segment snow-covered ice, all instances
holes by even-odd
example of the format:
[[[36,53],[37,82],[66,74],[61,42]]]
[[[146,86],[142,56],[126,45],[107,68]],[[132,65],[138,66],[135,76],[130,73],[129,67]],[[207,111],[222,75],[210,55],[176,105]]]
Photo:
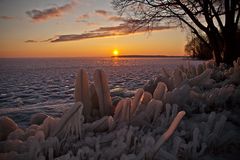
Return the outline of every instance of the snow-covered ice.
[[[96,69],[93,73],[93,81],[90,80],[86,70],[80,70],[77,75],[75,83],[74,103],[68,104],[68,108],[61,117],[57,117],[38,114],[32,115],[31,125],[24,128],[18,126],[14,121],[7,117],[1,117],[0,122],[0,139],[1,137],[0,159],[53,159],[57,160],[80,159],[119,159],[123,160],[136,159],[231,159],[239,159],[240,140],[239,136],[240,126],[239,120],[240,110],[240,57],[231,68],[227,68],[223,65],[217,67],[210,62],[200,64],[195,66],[189,64],[180,66],[171,70],[165,69],[141,88],[137,89],[132,97],[122,98],[116,101],[116,105],[112,103],[108,79],[108,75],[102,70]]]
[[[171,70],[182,64],[187,64],[188,61],[195,65],[203,63],[203,61],[196,61],[180,58],[45,58],[41,59],[0,59],[0,116],[8,116],[10,117],[21,126],[28,126],[32,114],[42,112],[48,115],[60,117],[67,108],[69,103],[74,103],[74,83],[77,74],[80,69],[84,69],[87,71],[90,81],[93,82],[93,74],[96,69],[101,69],[108,75],[109,85],[111,92],[113,103],[116,103],[121,97],[130,97],[134,95],[136,89],[143,87],[146,82],[158,75],[162,72],[162,67]]]

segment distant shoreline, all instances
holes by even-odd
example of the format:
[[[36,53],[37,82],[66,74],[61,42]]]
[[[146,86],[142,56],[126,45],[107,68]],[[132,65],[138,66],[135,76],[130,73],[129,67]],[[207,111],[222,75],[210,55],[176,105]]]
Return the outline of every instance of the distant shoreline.
[[[110,56],[113,58],[191,58],[188,56],[173,56],[159,55],[119,55],[117,56]]]
[[[120,55],[116,56],[111,56],[95,57],[0,57],[0,60],[4,60],[17,59],[68,59],[81,58],[79,59],[85,58],[89,58],[87,59],[92,58],[188,58],[192,59],[191,57],[187,56],[175,56],[159,55]]]

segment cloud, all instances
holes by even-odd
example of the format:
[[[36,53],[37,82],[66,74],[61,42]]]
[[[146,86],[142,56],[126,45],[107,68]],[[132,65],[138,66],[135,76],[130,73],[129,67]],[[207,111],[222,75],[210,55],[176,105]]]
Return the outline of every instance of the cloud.
[[[126,20],[122,17],[118,16],[112,16],[108,17],[108,20],[113,21],[124,21]]]
[[[112,12],[104,10],[95,10],[96,15],[104,17],[108,20],[112,21],[116,21],[117,22],[122,21],[122,22],[126,21],[126,19],[120,16],[117,16],[112,13]]]
[[[100,27],[97,29],[90,31],[86,33],[80,34],[75,34],[59,35],[42,41],[30,40],[24,41],[27,43],[46,42],[53,42],[51,43],[59,42],[72,41],[89,39],[94,38],[108,37],[115,36],[120,36],[132,34],[137,33],[141,33],[151,31],[158,31],[166,29],[177,28],[174,26],[164,26],[146,27],[139,28],[138,30],[133,31],[133,28],[130,27],[128,23],[123,23],[121,24],[116,26],[104,27]]]
[[[87,25],[91,23],[87,20],[88,18],[89,20],[90,16],[89,14],[84,14],[79,16],[78,16],[76,20],[76,22],[79,22],[87,24]]]
[[[86,22],[86,25],[89,26],[97,26],[99,24],[92,22]]]
[[[26,43],[33,43],[46,42],[50,42],[54,40],[56,38],[54,37],[52,38],[51,38],[44,40],[32,40],[32,39],[24,41]]]
[[[114,36],[118,35],[118,36],[122,35],[126,35],[136,33],[145,32],[149,31],[149,28],[152,31],[157,31],[167,29],[174,28],[176,27],[162,26],[151,27],[151,29],[148,27],[143,27],[139,29],[134,32],[133,31],[131,27],[129,27],[127,23],[123,23],[121,24],[116,26],[108,27],[101,27],[95,30],[90,31],[86,33],[80,34],[79,34],[60,35],[56,37],[51,39],[49,42],[58,42],[71,41],[88,39],[93,38],[107,37]]]
[[[98,15],[106,17],[111,15],[111,12],[104,10],[95,10],[95,13]]]
[[[89,20],[91,16],[90,14],[82,14],[84,15],[79,15],[81,16],[77,17],[76,22],[84,23],[85,25],[90,26],[97,26],[97,23],[93,22],[89,22],[88,18]]]
[[[76,21],[79,22],[86,19],[90,18],[90,15],[88,14],[82,14],[84,15],[80,15],[77,19]]]
[[[47,9],[41,10],[35,9],[28,11],[26,11],[26,14],[35,22],[44,21],[54,18],[60,17],[64,15],[64,13],[68,12],[73,9],[74,6],[76,5],[77,1],[71,1],[71,2],[66,4],[62,6],[49,8]]]
[[[15,17],[9,16],[0,16],[0,19],[5,20],[10,20],[15,19]]]
[[[81,15],[76,18],[76,22],[84,23],[85,25],[90,26],[97,26],[97,23],[89,22],[91,18],[98,16],[102,17],[109,21],[118,22],[126,22],[127,20],[122,17],[114,15],[113,14],[112,12],[104,10],[95,10],[95,12],[94,13],[90,13],[84,14]]]
[[[26,40],[25,43],[36,43],[40,41],[32,40]]]
[[[93,22],[90,22],[86,20],[77,20],[76,22],[84,23],[85,25],[90,26],[97,26],[97,23]]]

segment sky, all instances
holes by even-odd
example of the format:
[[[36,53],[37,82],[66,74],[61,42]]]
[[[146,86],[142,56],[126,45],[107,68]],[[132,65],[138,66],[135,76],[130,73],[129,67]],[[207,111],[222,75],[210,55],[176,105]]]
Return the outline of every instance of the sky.
[[[110,0],[0,0],[0,57],[4,58],[7,57],[11,58],[18,57],[106,57],[112,55],[113,50],[117,49],[121,55],[134,54],[145,54],[178,55],[185,55],[184,50],[184,46],[186,43],[185,33],[178,29],[164,25],[154,28],[152,32],[148,32],[145,28],[139,30],[134,33],[126,27],[125,17],[118,16],[116,11],[114,11]]]

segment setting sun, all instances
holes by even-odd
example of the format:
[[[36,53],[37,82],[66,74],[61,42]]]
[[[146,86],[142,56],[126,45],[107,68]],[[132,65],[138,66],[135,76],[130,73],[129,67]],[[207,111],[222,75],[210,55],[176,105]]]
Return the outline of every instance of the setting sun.
[[[113,49],[113,54],[114,56],[118,56],[119,54],[119,52],[116,48],[114,51]]]

